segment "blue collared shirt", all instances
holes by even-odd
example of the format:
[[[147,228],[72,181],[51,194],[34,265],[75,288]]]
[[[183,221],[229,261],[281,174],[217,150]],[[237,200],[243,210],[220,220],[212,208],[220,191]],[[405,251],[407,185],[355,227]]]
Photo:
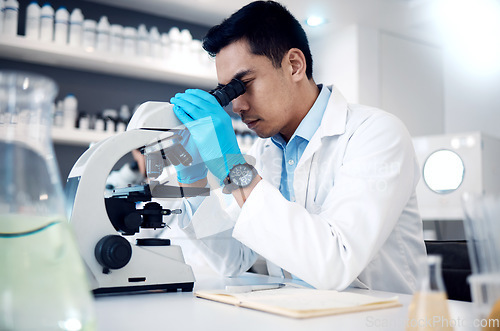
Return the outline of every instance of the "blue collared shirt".
[[[299,161],[307,145],[319,127],[330,97],[331,91],[325,86],[319,84],[320,93],[312,107],[301,122],[287,144],[280,133],[270,138],[283,152],[282,170],[280,186],[280,191],[287,200],[294,202],[295,198],[293,184],[294,176],[294,172]]]

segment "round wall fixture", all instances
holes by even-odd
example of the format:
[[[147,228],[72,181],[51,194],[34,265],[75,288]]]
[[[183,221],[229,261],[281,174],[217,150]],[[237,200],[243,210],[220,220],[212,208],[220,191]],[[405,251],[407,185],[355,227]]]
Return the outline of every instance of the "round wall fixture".
[[[433,152],[426,160],[423,167],[423,179],[427,186],[433,191],[440,194],[446,194],[455,191],[461,184],[463,182],[465,169],[464,164],[460,156],[456,153],[450,150],[443,149]]]

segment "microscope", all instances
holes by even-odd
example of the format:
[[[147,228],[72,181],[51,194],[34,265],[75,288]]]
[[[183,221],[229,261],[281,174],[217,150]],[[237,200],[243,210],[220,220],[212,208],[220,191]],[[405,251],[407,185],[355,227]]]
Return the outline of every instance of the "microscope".
[[[183,213],[181,208],[163,208],[155,199],[165,199],[173,204],[183,198],[210,195],[210,188],[183,187],[178,185],[176,178],[175,165],[190,166],[193,160],[182,144],[183,136],[187,130],[174,114],[172,105],[168,103],[147,101],[136,110],[125,132],[117,134],[95,144],[82,154],[73,167],[69,175],[65,189],[68,217],[73,228],[79,250],[87,268],[93,293],[97,295],[158,291],[171,292],[193,290],[195,278],[191,267],[185,263],[181,247],[171,244],[169,239],[151,238],[140,238],[133,242],[130,238],[142,229],[163,229],[166,225],[163,217],[170,217]],[[146,184],[116,188],[110,193],[106,193],[106,181],[110,172],[120,159],[136,148],[145,156],[148,179]],[[228,105],[230,101],[245,92],[245,84],[234,78],[230,83],[210,91],[222,106]]]

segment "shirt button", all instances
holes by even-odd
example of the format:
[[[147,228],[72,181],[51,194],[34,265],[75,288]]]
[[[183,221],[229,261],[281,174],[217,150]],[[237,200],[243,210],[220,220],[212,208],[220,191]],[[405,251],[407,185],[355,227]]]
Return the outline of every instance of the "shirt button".
[[[293,165],[294,164],[294,160],[290,159],[288,162],[289,165]]]

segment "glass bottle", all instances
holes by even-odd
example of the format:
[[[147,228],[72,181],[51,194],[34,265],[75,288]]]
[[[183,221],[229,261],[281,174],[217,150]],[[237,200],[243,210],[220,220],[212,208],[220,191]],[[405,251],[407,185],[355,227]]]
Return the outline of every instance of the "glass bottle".
[[[84,266],[65,215],[63,193],[50,135],[51,121],[51,111],[57,91],[56,83],[46,77],[14,71],[0,71],[0,330],[95,330],[95,314],[93,308],[93,301]]]
[[[420,287],[414,294],[409,307],[408,319],[406,327],[406,331],[453,330],[452,323],[450,319],[447,300],[447,296],[442,277],[441,266],[442,258],[438,255],[428,255],[425,269],[420,271]]]

